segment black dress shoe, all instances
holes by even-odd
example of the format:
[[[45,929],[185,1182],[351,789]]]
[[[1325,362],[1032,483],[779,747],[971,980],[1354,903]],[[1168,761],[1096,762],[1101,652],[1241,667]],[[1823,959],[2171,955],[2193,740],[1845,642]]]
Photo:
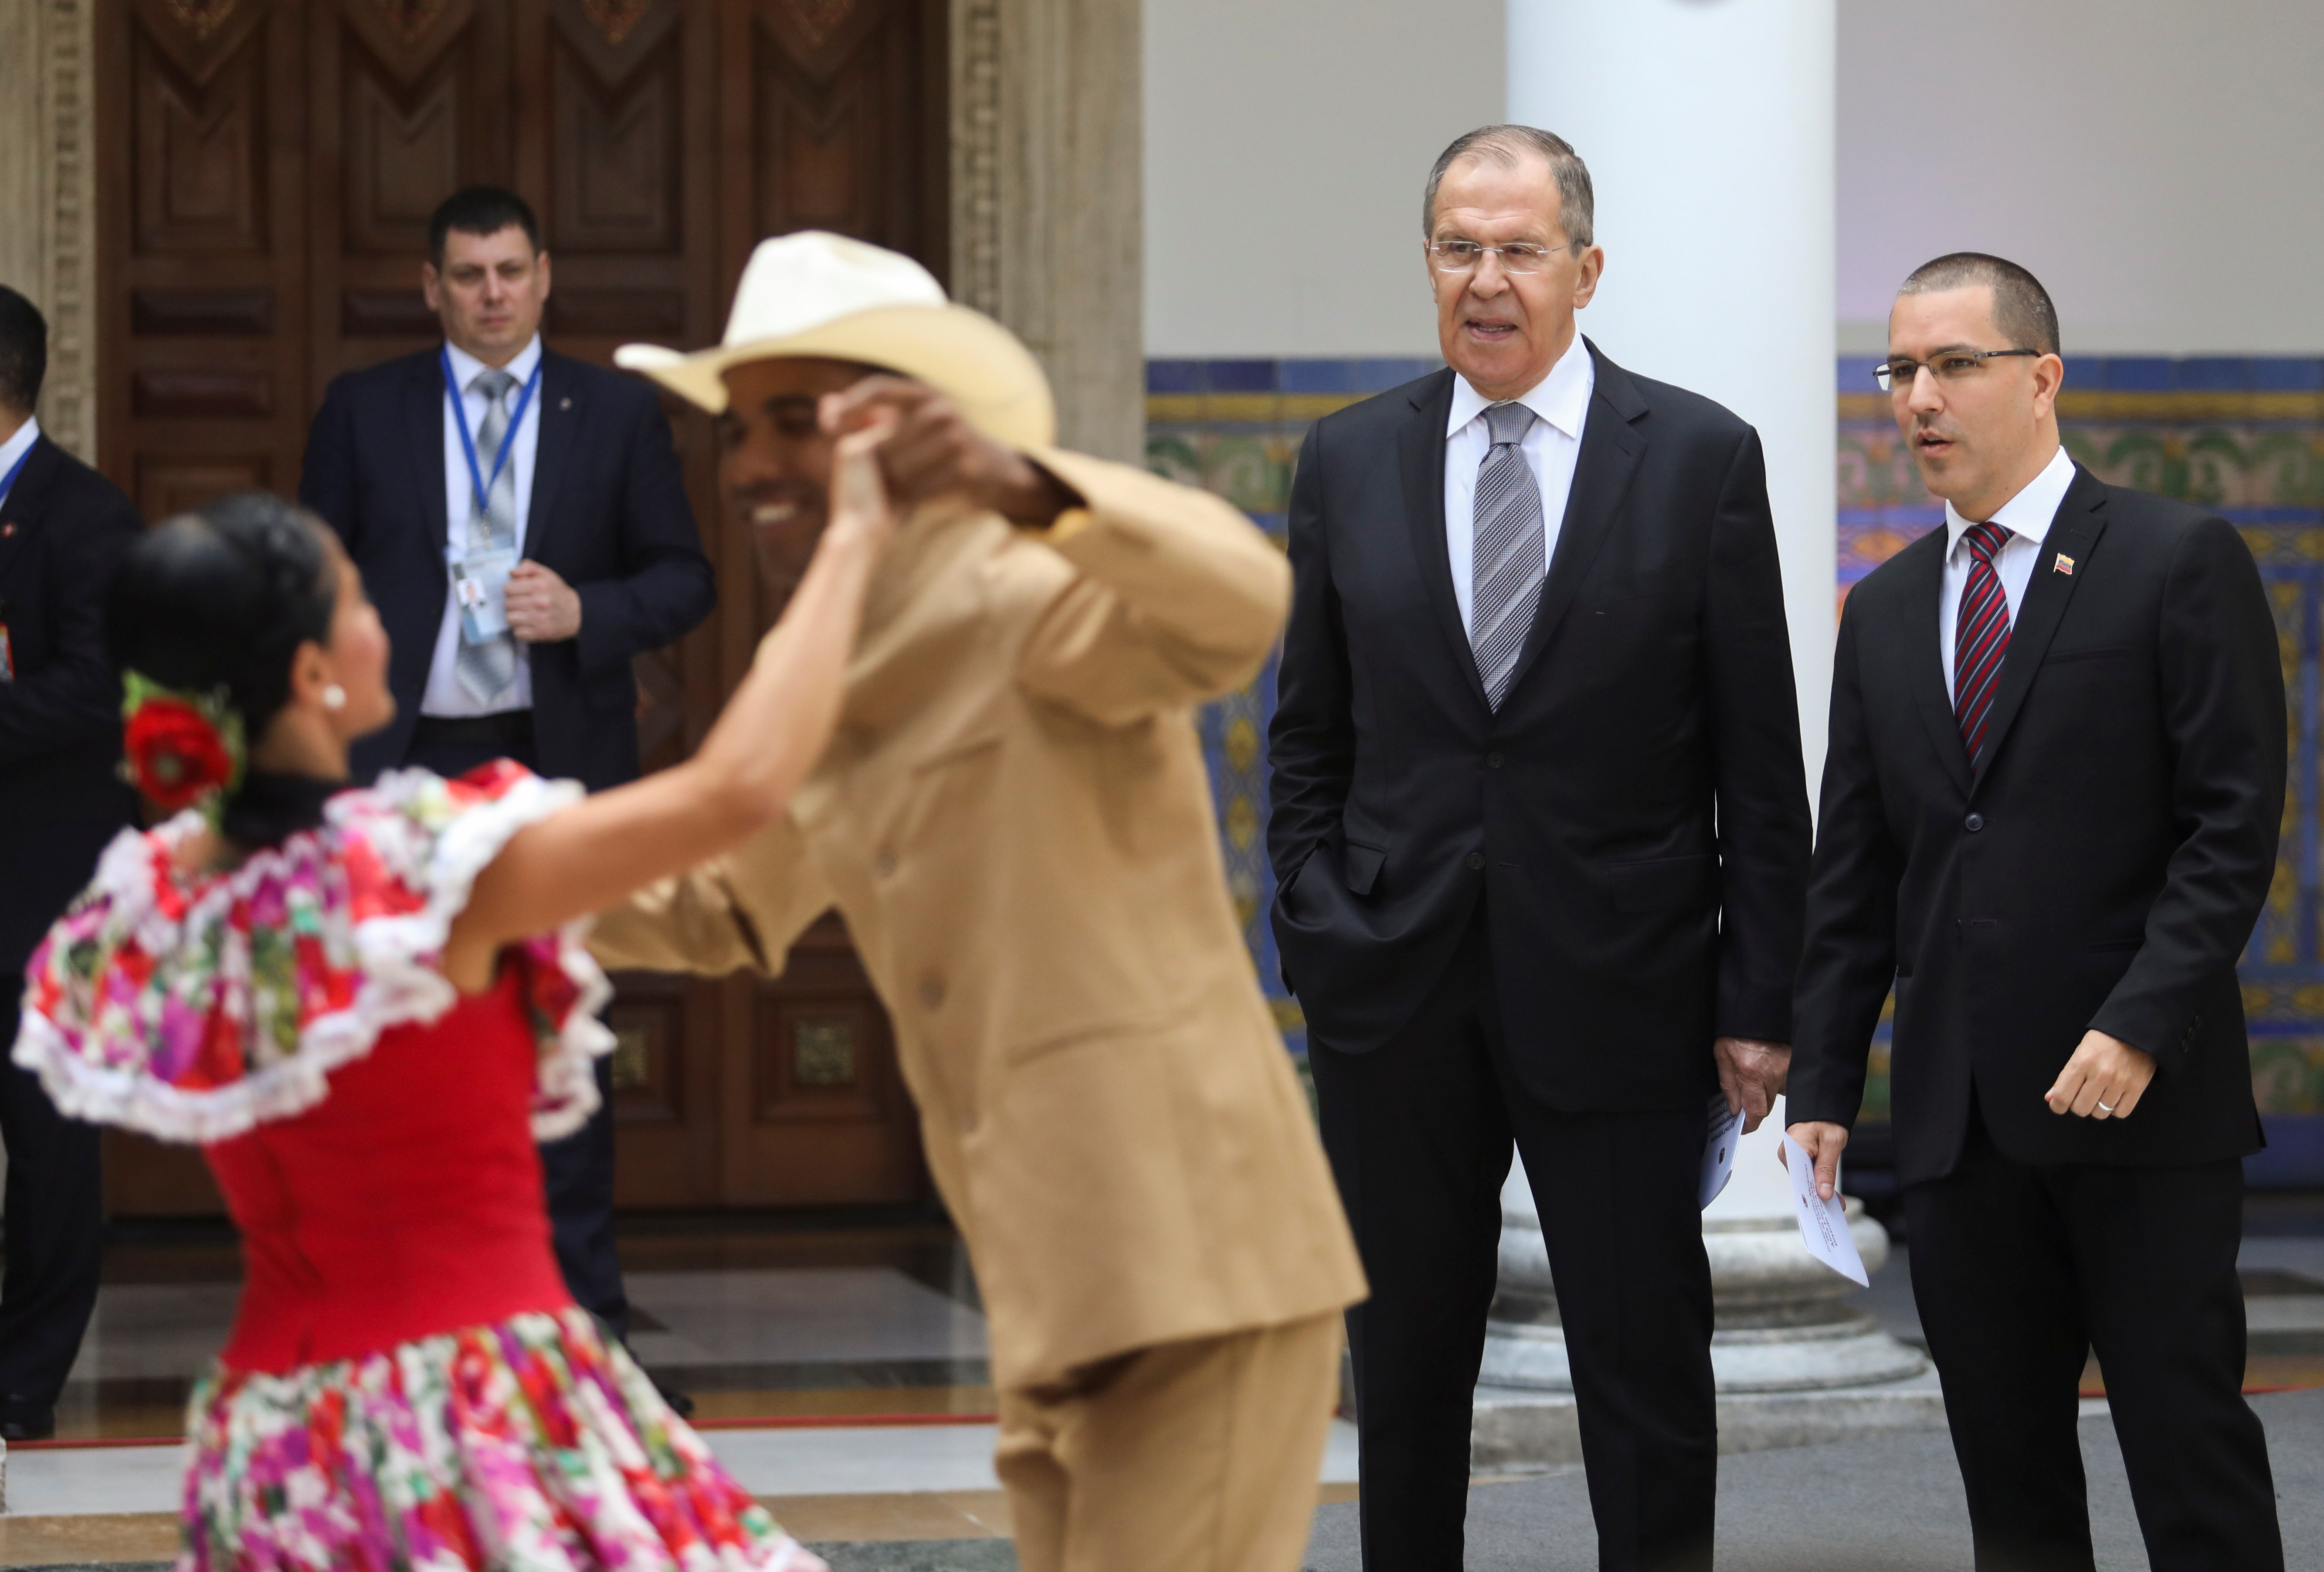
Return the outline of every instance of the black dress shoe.
[[[50,1439],[55,1433],[54,1406],[14,1394],[0,1395],[0,1439],[10,1443]]]

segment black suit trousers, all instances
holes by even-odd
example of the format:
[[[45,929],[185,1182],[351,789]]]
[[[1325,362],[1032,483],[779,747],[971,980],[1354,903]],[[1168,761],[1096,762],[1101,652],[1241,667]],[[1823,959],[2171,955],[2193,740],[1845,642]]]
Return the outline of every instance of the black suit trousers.
[[[5,1279],[0,1279],[0,1393],[53,1406],[75,1360],[96,1303],[100,1274],[103,1229],[100,1132],[96,1125],[65,1118],[32,1073],[11,1063],[0,1067],[0,1139],[6,1151]],[[21,977],[21,964],[8,973]]]
[[[2178,1167],[2021,1164],[2000,1153],[1973,1113],[1967,1144],[1951,1174],[1905,1188],[1914,1297],[1941,1378],[1974,1530],[1977,1572],[2092,1572],[2093,1556],[2077,1425],[2079,1382],[2089,1352],[2097,1353],[2153,1572],[2278,1572],[2285,1566],[2264,1429],[2241,1395],[2246,1357],[2246,1313],[2236,1270],[2244,1182],[2236,1160]]]
[[[1704,1129],[1703,1111],[1563,1113],[1535,1098],[1510,1069],[1495,998],[1481,901],[1448,967],[1409,1023],[1380,1047],[1359,1055],[1310,1047],[1324,1141],[1371,1284],[1371,1298],[1348,1313],[1359,1408],[1362,1558],[1376,1572],[1459,1572],[1462,1560],[1472,1400],[1497,1274],[1501,1194],[1515,1139],[1539,1207],[1574,1374],[1581,1436],[1604,1572],[1706,1572],[1711,1566],[1717,1461],[1715,1404],[1709,1350],[1713,1308],[1696,1192]]]
[[[562,1276],[576,1302],[610,1326],[618,1337],[628,1337],[629,1308],[617,1251],[613,1221],[615,1151],[608,1059],[600,1058],[595,1065],[601,1105],[577,1132],[540,1146],[554,1248]],[[415,744],[404,762],[450,779],[506,755],[530,769],[539,768],[532,748],[458,744],[439,746]]]

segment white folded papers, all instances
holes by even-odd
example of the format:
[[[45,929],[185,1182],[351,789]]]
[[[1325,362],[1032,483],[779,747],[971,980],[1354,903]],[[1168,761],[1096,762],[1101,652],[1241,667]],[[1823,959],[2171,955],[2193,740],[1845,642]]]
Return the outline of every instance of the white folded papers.
[[[1731,1178],[1737,1148],[1741,1137],[1742,1112],[1729,1110],[1724,1092],[1713,1095],[1708,1108],[1708,1133],[1702,1161],[1699,1190],[1699,1207],[1706,1208],[1723,1191]]]
[[[1784,1137],[1787,1168],[1797,1208],[1801,1236],[1810,1253],[1825,1265],[1861,1286],[1868,1286],[1868,1278],[1846,1221],[1842,1201],[1837,1193],[1829,1204],[1818,1195],[1813,1161],[1801,1145],[1787,1133]]]

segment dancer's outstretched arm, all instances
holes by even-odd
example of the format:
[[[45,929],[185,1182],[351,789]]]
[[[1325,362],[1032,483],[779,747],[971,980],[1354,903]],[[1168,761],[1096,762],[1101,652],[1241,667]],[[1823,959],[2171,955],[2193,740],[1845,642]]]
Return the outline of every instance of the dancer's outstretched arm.
[[[517,834],[478,879],[469,903],[453,926],[445,958],[446,975],[466,992],[487,987],[500,947],[607,906],[656,878],[685,869],[741,841],[770,822],[821,756],[838,717],[845,669],[872,569],[894,521],[873,455],[893,427],[886,422],[840,439],[835,462],[832,516],[806,576],[776,628],[762,641],[750,671],[692,760],[643,780],[589,797]]]

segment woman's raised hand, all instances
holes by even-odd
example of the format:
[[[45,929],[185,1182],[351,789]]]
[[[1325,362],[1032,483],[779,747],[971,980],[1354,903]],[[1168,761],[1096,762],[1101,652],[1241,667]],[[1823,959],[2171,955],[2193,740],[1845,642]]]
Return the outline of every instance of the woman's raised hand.
[[[894,513],[878,458],[879,449],[897,430],[896,415],[884,410],[875,411],[862,425],[837,438],[828,490],[829,508],[826,532],[878,550],[885,545],[894,530]]]
[[[466,993],[490,985],[500,946],[609,905],[639,887],[737,844],[776,817],[826,748],[842,707],[846,669],[873,569],[895,530],[895,516],[878,455],[898,427],[894,411],[875,408],[849,421],[835,441],[826,524],[807,569],[742,682],[692,759],[639,781],[591,795],[520,832],[478,877],[467,908],[455,920],[445,955],[445,976]]]

